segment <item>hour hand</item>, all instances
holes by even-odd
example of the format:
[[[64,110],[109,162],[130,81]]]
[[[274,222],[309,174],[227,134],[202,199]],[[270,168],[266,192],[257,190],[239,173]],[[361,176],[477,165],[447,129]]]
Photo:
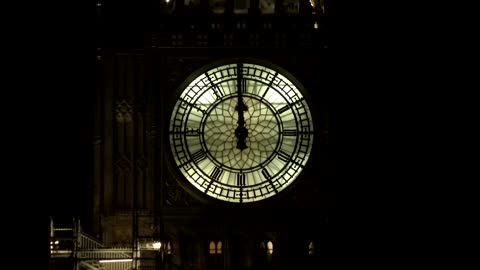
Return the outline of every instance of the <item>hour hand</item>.
[[[246,127],[244,126],[238,126],[235,130],[235,135],[237,138],[237,146],[236,148],[240,150],[243,150],[247,148],[246,142],[245,141],[248,135],[248,131]]]
[[[237,109],[238,116],[238,120],[237,122],[238,126],[235,130],[235,135],[237,138],[237,149],[243,150],[247,148],[246,143],[245,141],[248,135],[248,131],[246,127],[245,126],[245,121],[243,113],[245,111],[247,111],[247,107],[244,103],[240,98],[239,102],[235,108],[236,111]]]

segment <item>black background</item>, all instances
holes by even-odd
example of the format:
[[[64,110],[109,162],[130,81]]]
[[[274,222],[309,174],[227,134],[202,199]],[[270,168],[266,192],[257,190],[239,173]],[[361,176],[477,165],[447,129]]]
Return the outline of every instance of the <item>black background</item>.
[[[17,235],[27,235],[28,239],[40,237],[36,243],[47,242],[48,216],[55,215],[69,218],[73,215],[82,216],[88,209],[90,199],[85,196],[93,165],[92,142],[93,95],[95,88],[95,64],[96,36],[94,3],[51,2],[48,6],[38,3],[20,17],[28,26],[17,31],[11,40],[19,50],[8,69],[20,71],[12,79],[12,97],[3,99],[7,109],[6,117],[15,120],[7,123],[4,129],[10,139],[3,141],[12,153],[5,158],[15,163],[10,177],[12,185],[4,186],[4,197],[13,196],[17,221],[12,225],[21,231]],[[397,65],[402,55],[392,54],[385,13],[373,3],[354,1],[335,1],[332,5],[331,27],[334,39],[331,50],[338,60],[334,67],[340,91],[335,96],[335,107],[330,115],[332,125],[336,125],[338,153],[344,175],[338,196],[339,208],[337,221],[339,258],[338,263],[359,266],[397,265],[412,257],[403,247],[411,232],[416,215],[406,210],[414,199],[411,190],[405,193],[405,176],[412,171],[410,161],[404,157],[410,148],[404,119],[410,119],[409,110],[400,110],[410,93],[400,92],[411,80],[401,81],[398,73],[403,69]],[[131,2],[123,7],[142,13],[141,2]],[[124,20],[127,30],[142,22],[142,19]],[[47,255],[49,245],[45,244],[38,248]]]

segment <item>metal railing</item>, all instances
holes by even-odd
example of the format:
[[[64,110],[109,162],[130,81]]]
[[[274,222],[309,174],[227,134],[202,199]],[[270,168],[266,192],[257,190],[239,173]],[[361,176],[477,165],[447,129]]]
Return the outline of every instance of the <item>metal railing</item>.
[[[105,247],[100,241],[89,235],[81,231],[79,222],[75,223],[72,227],[63,226],[60,228],[53,228],[53,223],[52,221],[51,244],[51,250],[50,255],[52,259],[59,258],[74,258],[80,267],[80,269],[97,270],[131,270],[133,267],[133,249],[129,247]],[[63,235],[58,235],[58,233],[63,233]]]

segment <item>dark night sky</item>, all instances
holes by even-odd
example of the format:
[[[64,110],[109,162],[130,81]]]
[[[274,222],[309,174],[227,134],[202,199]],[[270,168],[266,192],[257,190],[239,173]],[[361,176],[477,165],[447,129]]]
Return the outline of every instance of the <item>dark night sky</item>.
[[[48,12],[54,20],[31,26],[37,31],[30,31],[29,41],[41,41],[37,46],[26,46],[25,67],[29,76],[28,80],[21,76],[22,89],[29,89],[28,99],[21,93],[16,94],[20,100],[26,100],[28,108],[15,124],[21,131],[22,151],[18,158],[21,162],[17,171],[21,175],[27,174],[30,184],[27,192],[35,203],[41,216],[47,217],[50,213],[70,216],[75,213],[81,215],[88,200],[85,196],[87,188],[85,184],[92,172],[92,100],[95,87],[95,43],[94,12],[82,12],[80,7],[69,6],[62,2],[64,13]],[[396,162],[401,160],[390,152],[399,148],[391,142],[399,135],[392,135],[398,115],[392,110],[399,105],[392,101],[392,94],[384,92],[385,88],[395,88],[395,81],[387,71],[391,66],[386,59],[391,59],[391,55],[386,53],[384,45],[383,25],[379,23],[381,16],[368,6],[361,8],[355,4],[342,6],[341,0],[334,8],[333,27],[337,30],[335,54],[338,58],[338,82],[340,90],[336,96],[336,108],[331,116],[338,129],[339,154],[345,168],[340,199],[343,204],[343,220],[354,224],[339,224],[347,228],[357,228],[342,239],[354,247],[361,247],[360,243],[368,242],[376,252],[384,243],[383,235],[392,227],[390,211],[397,209],[391,198],[399,198],[393,188],[398,182]],[[357,19],[363,21],[366,29],[357,24],[350,24]],[[366,17],[358,10],[366,10],[363,14],[372,15]],[[93,13],[89,19],[83,15]],[[78,13],[66,13],[68,9]],[[355,257],[361,260],[360,252]],[[390,179],[389,183],[384,182],[386,178]],[[27,205],[24,209],[32,209]]]

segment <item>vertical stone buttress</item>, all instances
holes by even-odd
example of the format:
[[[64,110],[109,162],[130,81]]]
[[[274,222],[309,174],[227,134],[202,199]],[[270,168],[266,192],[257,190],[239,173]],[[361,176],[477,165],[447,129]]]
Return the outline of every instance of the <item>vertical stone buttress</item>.
[[[113,53],[104,57],[103,78],[98,78],[101,82],[97,88],[95,129],[94,140],[95,145],[94,182],[94,196],[95,234],[104,236],[102,240],[107,244],[126,245],[132,243],[132,209],[148,209],[152,203],[151,154],[150,140],[148,130],[151,125],[151,116],[146,113],[146,100],[148,100],[144,86],[144,77],[143,55],[134,53]]]

